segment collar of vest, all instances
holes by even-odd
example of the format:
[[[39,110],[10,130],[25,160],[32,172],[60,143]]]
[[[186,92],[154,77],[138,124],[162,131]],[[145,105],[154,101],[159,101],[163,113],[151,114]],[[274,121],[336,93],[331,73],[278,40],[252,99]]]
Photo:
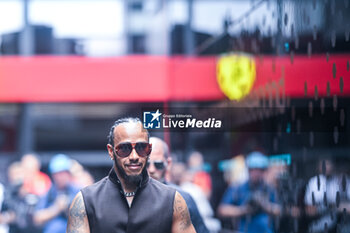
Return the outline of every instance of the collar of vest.
[[[112,167],[112,169],[110,171],[108,176],[110,180],[120,188],[120,190],[123,190],[121,184],[121,182],[118,177],[114,169],[114,167]],[[144,187],[148,182],[149,181],[149,177],[147,172],[144,172],[142,178],[142,179],[139,184],[138,188]]]

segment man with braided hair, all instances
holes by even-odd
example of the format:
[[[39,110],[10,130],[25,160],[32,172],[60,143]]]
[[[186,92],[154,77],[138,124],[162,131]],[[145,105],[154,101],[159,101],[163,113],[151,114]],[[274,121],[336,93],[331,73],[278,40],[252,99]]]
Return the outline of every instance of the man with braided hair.
[[[79,232],[92,233],[108,232],[153,233],[177,233],[181,232],[188,233],[193,233],[195,230],[191,222],[188,210],[186,203],[182,197],[176,190],[165,185],[149,177],[146,169],[146,165],[152,146],[149,142],[149,134],[143,127],[141,121],[137,118],[123,118],[115,122],[110,131],[107,147],[110,158],[114,161],[114,165],[108,176],[96,183],[81,190],[71,204],[67,229],[67,233]]]

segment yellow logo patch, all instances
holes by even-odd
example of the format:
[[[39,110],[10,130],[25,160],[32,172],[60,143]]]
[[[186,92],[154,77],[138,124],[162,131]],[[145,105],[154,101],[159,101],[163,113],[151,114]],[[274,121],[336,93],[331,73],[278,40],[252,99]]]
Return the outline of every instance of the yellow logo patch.
[[[254,83],[256,74],[255,63],[254,58],[246,55],[236,54],[230,54],[232,55],[221,56],[217,63],[217,80],[220,88],[225,95],[231,100],[240,100],[247,95],[250,91]]]

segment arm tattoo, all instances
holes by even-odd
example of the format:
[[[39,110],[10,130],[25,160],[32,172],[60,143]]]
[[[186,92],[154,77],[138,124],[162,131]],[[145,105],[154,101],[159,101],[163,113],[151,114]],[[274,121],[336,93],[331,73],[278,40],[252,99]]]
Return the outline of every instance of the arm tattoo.
[[[69,216],[67,229],[67,233],[83,233],[83,231],[82,227],[84,224],[84,218],[86,217],[86,213],[83,201],[82,195],[80,192],[74,200],[69,210]]]
[[[188,209],[186,208],[186,204],[182,197],[180,196],[177,198],[175,198],[174,209],[175,215],[176,213],[179,217],[180,221],[180,230],[183,231],[187,229],[187,228],[191,226],[191,221]]]

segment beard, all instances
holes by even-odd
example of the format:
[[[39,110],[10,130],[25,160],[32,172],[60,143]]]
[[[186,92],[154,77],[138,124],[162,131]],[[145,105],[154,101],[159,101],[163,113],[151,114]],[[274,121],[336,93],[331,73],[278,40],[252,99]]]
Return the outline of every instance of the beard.
[[[113,153],[115,167],[117,170],[118,174],[120,174],[122,179],[124,179],[125,182],[132,185],[138,186],[142,180],[145,175],[147,174],[147,170],[146,166],[144,166],[140,174],[136,175],[128,175],[125,171],[124,169],[117,161],[116,155]]]

